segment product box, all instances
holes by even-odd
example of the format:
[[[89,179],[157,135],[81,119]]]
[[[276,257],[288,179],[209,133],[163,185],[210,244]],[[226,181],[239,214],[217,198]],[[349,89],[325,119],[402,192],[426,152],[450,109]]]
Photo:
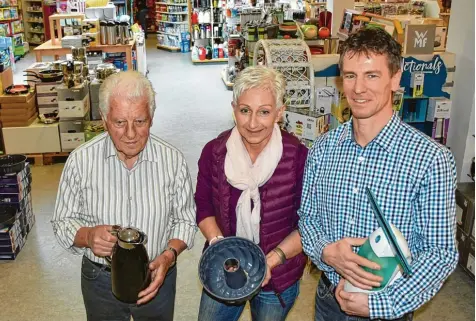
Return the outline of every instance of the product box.
[[[61,150],[59,136],[58,123],[52,124],[42,124],[36,119],[32,124],[26,127],[20,127],[2,128],[3,135],[6,154],[22,154],[37,153],[60,152]]]
[[[393,95],[392,102],[392,106],[393,110],[398,112],[401,110],[403,103],[404,97],[405,87],[401,87],[401,88],[394,92]]]
[[[85,141],[85,135],[84,131],[79,133],[62,133],[60,134],[61,144],[61,150],[64,152],[68,152],[72,151],[76,148],[83,144]]]
[[[99,90],[102,83],[100,80],[96,79],[95,79],[90,83],[89,87],[90,93],[90,98],[91,102],[99,102]]]
[[[443,53],[446,49],[446,43],[447,31],[447,27],[443,26],[438,26],[436,27],[435,36],[434,47],[434,51],[443,51]]]
[[[83,34],[86,33],[96,33],[100,31],[99,19],[85,19],[81,21],[82,26],[82,30]]]
[[[88,46],[95,47],[99,45],[100,45],[100,39],[99,32],[95,32],[93,33],[83,33],[82,38],[83,36],[83,42],[87,43],[86,45]]]
[[[325,86],[327,87],[317,87],[316,89],[315,98],[316,96],[316,101],[315,105],[311,110],[319,115],[326,115],[331,113],[332,105],[333,100],[334,102],[334,95],[336,95],[336,90],[335,88],[330,86]]]
[[[2,93],[4,92],[6,88],[12,85],[13,85],[13,72],[11,67],[7,67],[9,68],[4,69],[4,71],[0,73],[0,86]]]
[[[25,238],[22,232],[20,219],[18,216],[13,225],[0,229],[0,260],[14,260],[17,256],[25,243]]]
[[[436,120],[434,119],[449,119],[450,117],[452,104],[451,100],[448,99],[443,97],[430,97],[429,102],[426,120],[432,122]]]
[[[78,101],[58,101],[59,113],[59,118],[83,118],[89,111],[90,104],[89,103],[89,95],[86,95],[82,100]]]
[[[13,110],[20,109],[28,109],[36,107],[36,95],[32,95],[29,100],[25,101],[27,102],[15,103],[2,103],[0,108],[5,111],[8,109],[8,110],[13,109]]]
[[[35,111],[33,115],[29,118],[22,118],[24,117],[18,118],[14,118],[2,119],[1,123],[3,128],[12,127],[23,127],[31,125],[36,119],[38,117],[38,113]]]
[[[294,135],[300,139],[314,140],[317,137],[321,135],[329,130],[329,115],[326,115],[315,117],[304,115],[293,112],[286,111],[284,115],[283,125],[285,130]]]
[[[41,96],[46,95],[50,96],[53,95],[57,95],[57,87],[64,83],[60,81],[61,82],[41,83],[37,83],[36,85],[36,89],[37,95]]]
[[[411,93],[412,97],[419,97],[423,95],[424,76],[424,72],[415,72],[411,74],[411,79],[410,83]]]
[[[52,95],[50,96],[37,96],[37,105],[43,107],[50,107],[57,106],[58,104],[58,98],[56,95]]]
[[[63,84],[60,85],[56,88],[58,97],[58,101],[81,101],[88,95],[89,89],[87,82],[82,83],[84,84],[70,88]]]
[[[474,280],[475,274],[475,242],[474,238],[470,237],[468,241],[468,254],[466,262],[466,270],[472,277]]]
[[[475,215],[474,196],[475,194],[474,183],[458,183],[457,188],[455,193],[456,207],[456,215],[457,225],[463,230],[466,235],[469,235],[472,230],[474,225]]]
[[[40,115],[51,114],[55,113],[57,114],[59,113],[59,109],[58,106],[54,106],[56,107],[44,107],[38,108],[39,113]]]
[[[443,145],[446,145],[448,135],[448,131],[450,122],[450,119],[438,118],[431,122],[426,123],[431,125],[431,132],[427,134],[432,138],[438,142]]]
[[[69,120],[65,121],[60,119],[59,126],[60,133],[61,147],[63,152],[71,151],[85,142],[84,123],[82,119],[77,120]]]

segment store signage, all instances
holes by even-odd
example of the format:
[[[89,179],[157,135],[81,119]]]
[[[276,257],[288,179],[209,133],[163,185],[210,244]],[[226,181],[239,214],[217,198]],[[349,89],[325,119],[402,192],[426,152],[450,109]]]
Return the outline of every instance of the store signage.
[[[423,95],[430,97],[445,97],[449,98],[449,94],[443,90],[445,86],[448,74],[447,68],[443,60],[440,55],[434,55],[431,60],[421,60],[414,57],[404,57],[403,62],[403,71],[401,81],[400,83],[401,87],[405,87],[405,92],[407,95],[411,95],[410,89],[411,87],[411,75],[415,73],[419,73],[423,72],[425,74],[424,81]]]
[[[446,72],[446,68],[443,61],[439,55],[435,55],[431,61],[426,62],[414,59],[413,57],[408,57],[404,58],[403,71],[407,71],[411,73],[418,72],[440,74],[443,67]]]
[[[420,25],[422,24],[414,25],[406,25],[405,31],[404,54],[429,54],[433,53],[434,47],[436,29],[436,25]]]

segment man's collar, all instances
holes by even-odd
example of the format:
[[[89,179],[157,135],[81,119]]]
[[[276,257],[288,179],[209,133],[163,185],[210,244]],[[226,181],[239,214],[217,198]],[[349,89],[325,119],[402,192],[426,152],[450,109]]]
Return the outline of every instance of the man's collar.
[[[151,139],[150,135],[145,146],[143,150],[139,153],[138,162],[147,161],[152,162],[156,162],[158,161],[156,157],[154,157],[153,148],[151,140]],[[107,159],[113,156],[117,156],[117,151],[113,142],[110,136],[108,135],[106,139],[106,141],[104,149],[104,153],[105,159]]]
[[[398,128],[401,121],[397,114],[394,112],[390,120],[380,132],[372,141],[371,143],[375,143],[379,145],[388,152],[390,152],[394,144]],[[345,126],[337,142],[339,145],[348,140],[354,140],[353,129],[353,117],[348,121],[341,126]]]

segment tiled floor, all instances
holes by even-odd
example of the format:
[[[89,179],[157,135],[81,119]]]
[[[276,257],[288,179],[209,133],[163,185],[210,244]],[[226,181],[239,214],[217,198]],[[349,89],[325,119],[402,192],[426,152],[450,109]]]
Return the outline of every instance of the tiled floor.
[[[51,166],[33,167],[33,194],[34,210],[37,222],[17,260],[0,264],[0,320],[17,321],[42,321],[85,320],[80,287],[80,258],[66,253],[56,242],[49,222],[53,210],[58,182],[63,168],[62,164],[56,164]],[[232,126],[230,101],[232,93],[225,90],[220,78],[221,65],[192,66],[188,54],[171,53],[155,50],[153,39],[149,39],[148,50],[149,77],[156,88],[158,106],[155,117],[152,132],[162,137],[183,151],[195,182],[197,171],[197,161],[204,144],[222,131]],[[458,268],[444,286],[442,290],[432,301],[417,312],[416,321],[461,321],[474,320],[474,282]],[[204,238],[197,232],[196,247],[180,256],[179,263],[175,320],[180,321],[192,321],[197,319],[197,315],[201,289],[197,274],[197,267]],[[301,293],[288,319],[292,321],[302,321],[313,320],[314,299],[318,274],[304,275],[301,285]],[[34,60],[31,54],[18,63],[15,78],[18,83],[22,78],[22,71]],[[247,310],[240,320],[244,321],[252,320]]]

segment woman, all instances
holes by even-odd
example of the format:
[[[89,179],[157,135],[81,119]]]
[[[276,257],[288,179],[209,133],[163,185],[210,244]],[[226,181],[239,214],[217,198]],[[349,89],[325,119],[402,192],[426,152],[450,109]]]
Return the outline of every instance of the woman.
[[[237,125],[231,130],[224,132],[205,146],[199,161],[199,169],[195,199],[197,207],[197,223],[207,241],[206,246],[218,241],[224,237],[239,236],[252,240],[259,245],[266,255],[267,271],[262,290],[250,300],[253,321],[272,320],[285,320],[299,293],[299,282],[305,266],[306,258],[302,252],[301,238],[297,230],[298,214],[301,196],[303,172],[308,150],[293,136],[279,129],[277,122],[281,119],[284,109],[285,80],[279,72],[265,67],[249,67],[240,73],[235,80],[232,105]],[[231,321],[238,320],[245,305],[228,305],[215,299],[203,290],[200,305],[198,321]]]

